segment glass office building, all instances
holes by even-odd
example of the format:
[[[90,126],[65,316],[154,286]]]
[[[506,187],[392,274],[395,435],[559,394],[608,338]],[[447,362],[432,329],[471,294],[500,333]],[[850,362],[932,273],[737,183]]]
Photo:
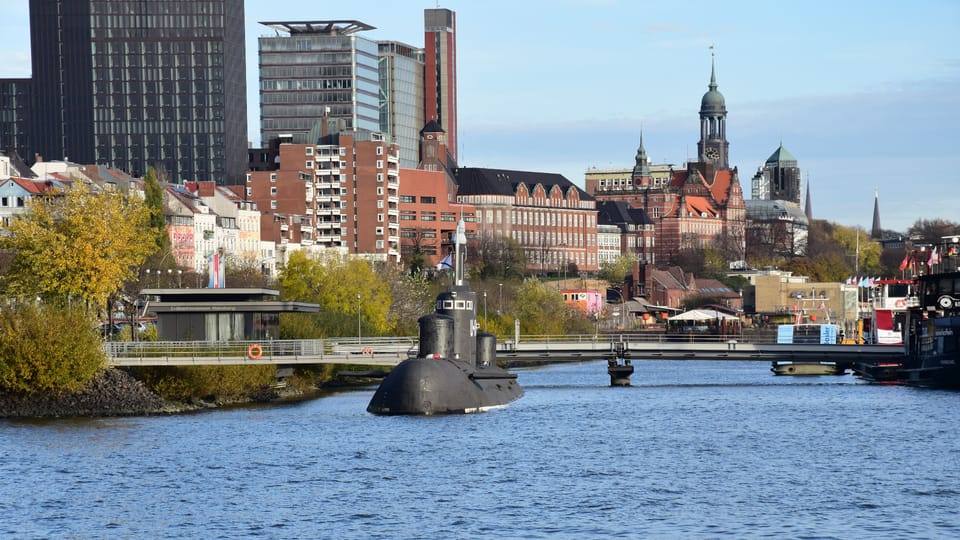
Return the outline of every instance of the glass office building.
[[[275,31],[276,35],[259,37],[261,145],[266,146],[281,135],[290,135],[294,143],[317,143],[306,139],[325,114],[329,115],[330,131],[357,130],[380,131],[380,86],[377,43],[354,34],[374,27],[358,21],[337,20],[327,21],[261,22]]]
[[[244,0],[30,0],[31,36],[33,63],[33,111],[29,122],[34,149],[46,159],[68,159],[78,163],[108,164],[140,177],[151,166],[162,169],[170,182],[211,180],[221,184],[244,181],[247,158],[244,26]]]
[[[400,144],[400,167],[405,168],[416,168],[419,160],[419,132],[425,124],[423,109],[424,92],[423,87],[424,64],[422,50],[399,42],[385,41],[379,42],[380,66],[380,131],[389,136],[391,141]]]

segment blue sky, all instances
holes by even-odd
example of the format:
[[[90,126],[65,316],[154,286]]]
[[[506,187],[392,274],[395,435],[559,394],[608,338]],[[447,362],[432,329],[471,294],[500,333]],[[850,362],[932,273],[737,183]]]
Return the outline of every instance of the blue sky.
[[[697,151],[699,102],[709,83],[711,45],[715,45],[718,85],[726,99],[731,163],[737,166],[745,194],[749,197],[751,177],[781,142],[797,159],[811,187],[814,216],[846,225],[871,227],[874,192],[879,191],[882,226],[903,231],[919,218],[960,219],[960,171],[956,161],[960,112],[956,96],[960,87],[960,55],[954,40],[960,29],[960,3],[954,0],[790,2],[737,1],[556,0],[545,2],[443,1],[440,6],[457,11],[460,155],[461,165],[557,172],[581,186],[586,168],[631,167],[642,128],[647,153],[657,163],[681,165]],[[355,0],[337,3],[297,0],[246,0],[249,138],[258,141],[257,62],[256,37],[271,32],[257,21],[355,19],[377,27],[365,36],[423,45],[423,9],[438,5],[434,2]],[[30,75],[28,0],[0,1],[0,77]]]

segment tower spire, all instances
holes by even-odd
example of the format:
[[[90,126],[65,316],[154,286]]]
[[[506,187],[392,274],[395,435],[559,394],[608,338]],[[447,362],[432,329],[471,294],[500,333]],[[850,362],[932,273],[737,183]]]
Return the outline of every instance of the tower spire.
[[[878,190],[875,190],[875,200],[873,216],[872,228],[871,233],[871,237],[875,239],[880,239],[882,235],[882,230],[880,220]]]
[[[809,224],[813,220],[812,207],[810,189],[809,173],[807,179],[806,188],[805,207],[804,212]]]
[[[714,45],[710,45],[711,57],[711,77],[709,87],[710,90],[716,90],[717,86],[715,74],[715,49]]]
[[[643,143],[643,132],[641,126],[639,146],[635,158],[635,165],[633,171],[633,178],[645,178],[650,176],[650,171],[649,162]]]

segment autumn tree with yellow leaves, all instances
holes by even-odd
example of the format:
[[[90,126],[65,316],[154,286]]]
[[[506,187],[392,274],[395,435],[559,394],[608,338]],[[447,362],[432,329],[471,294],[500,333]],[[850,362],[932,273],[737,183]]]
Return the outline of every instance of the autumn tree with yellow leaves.
[[[33,198],[26,211],[9,223],[0,239],[0,248],[13,253],[10,271],[4,277],[4,288],[9,296],[39,297],[52,303],[81,302],[94,309],[104,306],[109,296],[118,290],[124,281],[133,275],[133,271],[157,245],[144,241],[142,236],[150,217],[141,201],[113,191],[95,192],[81,182],[75,182],[71,188],[49,195]]]

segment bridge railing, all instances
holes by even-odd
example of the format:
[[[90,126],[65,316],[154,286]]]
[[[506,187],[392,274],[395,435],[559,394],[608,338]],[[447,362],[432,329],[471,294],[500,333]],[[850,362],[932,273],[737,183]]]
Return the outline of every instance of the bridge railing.
[[[389,338],[343,338],[329,339],[229,341],[164,341],[104,342],[104,351],[110,360],[131,362],[138,360],[146,361],[161,358],[194,359],[200,360],[248,358],[252,360],[286,358],[291,359],[337,357],[346,360],[353,356],[373,356],[378,353],[405,353],[416,345],[414,338],[393,337]]]

